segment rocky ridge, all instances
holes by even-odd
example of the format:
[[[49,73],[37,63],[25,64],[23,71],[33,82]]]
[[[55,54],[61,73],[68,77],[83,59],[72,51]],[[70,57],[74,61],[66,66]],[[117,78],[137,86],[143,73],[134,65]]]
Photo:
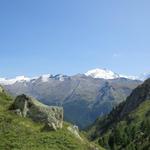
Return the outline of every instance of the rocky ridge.
[[[12,110],[19,115],[23,117],[28,117],[32,119],[33,121],[45,123],[45,128],[51,130],[56,130],[63,127],[63,109],[62,107],[50,106],[45,105],[41,103],[35,99],[27,96],[23,94],[21,95],[16,97],[15,101],[14,102],[10,108]]]

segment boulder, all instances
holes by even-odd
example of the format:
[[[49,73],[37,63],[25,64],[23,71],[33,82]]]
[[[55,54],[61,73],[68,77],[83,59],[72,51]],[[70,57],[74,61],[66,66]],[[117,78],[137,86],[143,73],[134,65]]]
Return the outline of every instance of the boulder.
[[[12,110],[17,114],[23,117],[28,117],[32,119],[34,121],[38,122],[45,123],[46,130],[47,129],[52,130],[56,130],[63,127],[63,109],[62,107],[52,106],[48,106],[41,103],[37,100],[33,98],[27,96],[23,94],[18,96],[17,96],[14,102],[11,107],[11,111]]]

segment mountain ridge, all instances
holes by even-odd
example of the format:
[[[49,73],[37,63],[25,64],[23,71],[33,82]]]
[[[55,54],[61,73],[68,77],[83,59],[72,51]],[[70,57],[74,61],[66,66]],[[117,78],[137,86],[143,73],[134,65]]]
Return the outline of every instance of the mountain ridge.
[[[103,69],[98,68],[90,70],[85,73],[81,74],[82,75],[89,76],[93,78],[109,79],[124,78],[135,80],[140,80],[142,81],[146,79],[150,76],[150,73],[145,73],[138,76],[130,76],[119,74],[107,69]],[[18,76],[17,76],[14,78],[9,78],[11,79],[5,78],[0,78],[0,84],[6,85],[13,84],[16,82],[30,82],[31,80],[35,81],[33,80],[37,80],[40,79],[44,81],[42,82],[48,82],[49,78],[54,78],[61,81],[64,81],[64,78],[70,77],[72,76],[69,76],[61,74],[51,75],[53,74],[42,74],[44,75],[34,77]],[[74,74],[73,76],[75,76]]]

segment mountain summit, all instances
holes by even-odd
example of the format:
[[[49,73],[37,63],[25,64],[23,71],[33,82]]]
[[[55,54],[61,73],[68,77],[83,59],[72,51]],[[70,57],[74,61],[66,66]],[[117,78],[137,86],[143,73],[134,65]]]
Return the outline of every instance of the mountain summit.
[[[120,77],[120,75],[111,71],[112,70],[105,69],[101,69],[98,68],[90,70],[86,73],[85,74],[86,76],[90,76],[94,78],[98,78],[109,79],[115,79]]]

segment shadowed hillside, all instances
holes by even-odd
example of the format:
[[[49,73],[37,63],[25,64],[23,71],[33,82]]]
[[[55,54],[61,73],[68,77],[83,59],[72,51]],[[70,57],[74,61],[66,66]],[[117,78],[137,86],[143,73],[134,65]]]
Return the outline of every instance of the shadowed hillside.
[[[117,107],[113,110],[112,110],[110,114],[103,118],[99,118],[93,125],[89,131],[89,136],[91,140],[95,140],[96,141],[107,149],[116,150],[120,150],[124,149],[127,150],[149,150],[150,146],[150,79],[148,79],[141,85],[136,88],[127,99],[126,101],[122,103]]]

